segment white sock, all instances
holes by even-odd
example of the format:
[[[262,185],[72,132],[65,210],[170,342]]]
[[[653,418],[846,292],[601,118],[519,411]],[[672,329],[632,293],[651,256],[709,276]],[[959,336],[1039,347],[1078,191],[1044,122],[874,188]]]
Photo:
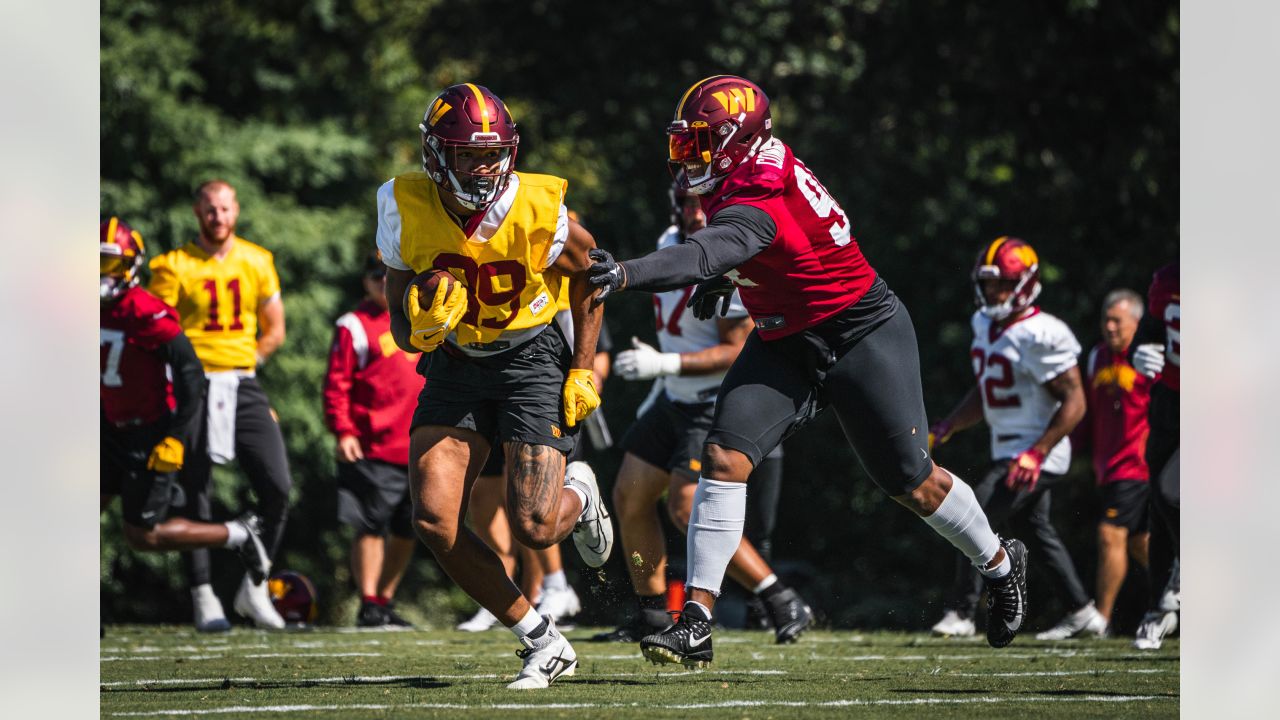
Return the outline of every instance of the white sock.
[[[202,598],[212,598],[216,600],[216,596],[210,584],[206,583],[191,587],[190,590],[193,600],[198,600]]]
[[[231,521],[224,524],[228,531],[228,538],[224,545],[227,548],[238,548],[248,540],[248,531],[243,524],[237,521]]]
[[[579,519],[581,519],[582,514],[585,513],[588,507],[588,502],[586,493],[576,485],[566,484],[564,487],[577,495],[580,500],[582,509],[579,515]]]
[[[543,623],[543,618],[531,607],[527,612],[524,617],[513,626],[510,629],[518,639],[525,637],[538,628]]]
[[[697,486],[687,533],[688,585],[718,595],[727,566],[740,545],[745,522],[747,491],[746,483],[713,481],[700,476]]]
[[[563,590],[567,589],[567,580],[564,571],[560,570],[543,576],[542,587],[544,591],[549,590]]]
[[[752,589],[753,594],[758,595],[765,590],[775,584],[778,580],[776,574],[771,573]]]
[[[989,523],[972,490],[964,481],[948,471],[954,484],[936,511],[923,519],[927,524],[959,550],[986,576],[993,578],[1001,577],[1009,572],[1011,565],[1007,557],[995,569],[985,569],[1000,549],[999,539],[991,529]]]

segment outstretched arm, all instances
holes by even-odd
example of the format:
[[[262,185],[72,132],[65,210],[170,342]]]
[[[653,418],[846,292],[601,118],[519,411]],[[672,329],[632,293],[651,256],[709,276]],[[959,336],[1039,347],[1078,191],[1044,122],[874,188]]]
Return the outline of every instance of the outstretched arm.
[[[570,368],[593,370],[596,350],[604,308],[593,300],[593,288],[588,280],[587,271],[592,262],[588,256],[589,251],[596,248],[594,239],[588,231],[575,221],[569,219],[569,233],[564,247],[552,266],[561,272],[569,282],[570,298],[570,308],[574,330],[573,356]]]

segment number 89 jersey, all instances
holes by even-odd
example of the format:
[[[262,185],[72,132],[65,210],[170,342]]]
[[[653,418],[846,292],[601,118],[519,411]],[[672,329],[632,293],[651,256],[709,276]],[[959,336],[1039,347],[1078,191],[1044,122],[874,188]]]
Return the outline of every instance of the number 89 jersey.
[[[1033,306],[1027,313],[1003,328],[981,312],[974,312],[971,322],[974,335],[970,354],[986,421],[991,431],[992,460],[1011,459],[1028,448],[1041,437],[1060,404],[1043,385],[1076,365],[1082,348],[1068,326],[1057,318]],[[1064,437],[1049,453],[1043,465],[1045,472],[1064,474],[1070,464],[1071,450],[1069,438]]]
[[[563,203],[567,181],[553,176],[514,172],[504,192],[477,218],[472,218],[464,230],[455,222],[441,202],[436,184],[422,172],[400,174],[379,188],[377,245],[386,266],[419,273],[431,268],[449,270],[468,290],[468,311],[448,341],[469,355],[486,355],[502,351],[533,337],[555,318],[564,276],[551,268],[568,236],[567,212]]]

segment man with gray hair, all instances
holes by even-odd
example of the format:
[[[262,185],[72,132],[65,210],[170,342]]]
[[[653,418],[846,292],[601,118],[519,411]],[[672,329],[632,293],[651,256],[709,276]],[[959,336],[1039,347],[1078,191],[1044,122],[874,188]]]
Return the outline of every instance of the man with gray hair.
[[[1132,290],[1123,288],[1111,291],[1104,297],[1101,321],[1101,341],[1090,350],[1086,365],[1087,418],[1081,425],[1080,441],[1091,445],[1094,470],[1101,498],[1098,531],[1097,611],[1110,623],[1116,599],[1127,573],[1129,555],[1145,567],[1147,563],[1148,537],[1148,506],[1150,473],[1145,456],[1145,445],[1149,431],[1148,410],[1152,380],[1134,369],[1126,357],[1144,311],[1142,296]]]

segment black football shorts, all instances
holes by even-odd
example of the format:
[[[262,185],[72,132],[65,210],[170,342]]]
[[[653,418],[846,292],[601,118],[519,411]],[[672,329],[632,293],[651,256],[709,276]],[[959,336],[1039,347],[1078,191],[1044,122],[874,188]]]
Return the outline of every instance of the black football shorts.
[[[485,357],[470,357],[449,346],[444,346],[425,356],[418,366],[426,378],[412,422],[413,428],[428,425],[464,428],[482,434],[491,444],[512,441],[551,446],[567,454],[574,449],[578,427],[570,428],[564,422],[562,392],[571,359],[570,347],[554,322],[536,336],[511,350]]]
[[[1146,532],[1148,528],[1148,514],[1150,485],[1147,481],[1125,480],[1107,482],[1099,488],[1100,496],[1099,522],[1125,528],[1132,533]]]
[[[360,535],[384,535],[389,532],[398,537],[413,537],[411,498],[409,494],[407,467],[370,459],[362,459],[352,463],[338,463],[338,517],[341,522],[351,527]]]
[[[173,508],[185,505],[187,493],[179,483],[177,473],[158,474],[146,468],[151,451],[168,433],[162,422],[149,425],[125,428],[116,428],[103,424],[101,434],[100,465],[100,494],[105,495],[120,495],[123,519],[128,524],[149,529],[165,521]]]
[[[701,469],[702,446],[711,428],[715,410],[715,401],[694,404],[676,403],[662,392],[649,408],[628,429],[621,442],[623,450],[632,454],[649,464],[667,471],[697,478]]]

